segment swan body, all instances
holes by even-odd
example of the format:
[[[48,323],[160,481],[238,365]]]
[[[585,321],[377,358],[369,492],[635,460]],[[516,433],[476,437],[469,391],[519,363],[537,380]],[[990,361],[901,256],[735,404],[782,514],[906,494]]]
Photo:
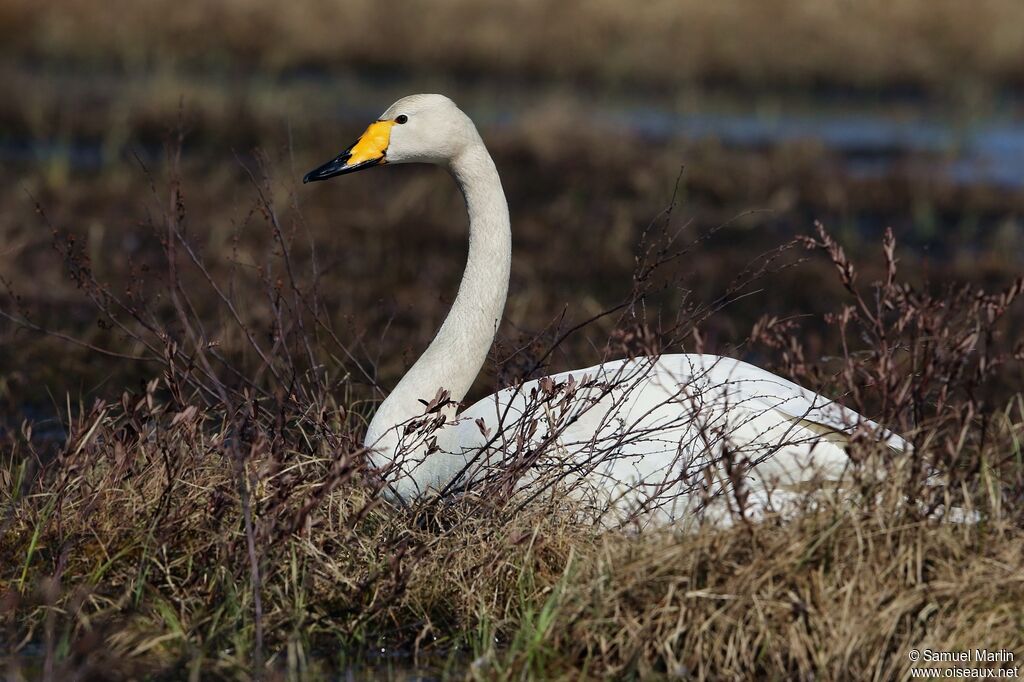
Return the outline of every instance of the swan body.
[[[849,461],[844,446],[857,428],[870,430],[895,450],[905,449],[904,440],[839,404],[743,361],[712,355],[672,354],[611,361],[585,369],[563,372],[502,390],[467,407],[450,425],[439,430],[435,451],[427,455],[411,438],[404,451],[424,455],[421,460],[405,457],[395,484],[398,494],[411,498],[430,490],[500,474],[511,464],[528,465],[532,470],[521,472],[532,484],[570,481],[576,494],[589,498],[596,512],[630,518],[640,513],[670,522],[700,511],[724,518],[735,501],[722,495],[732,483],[726,471],[710,472],[728,456],[745,478],[747,514],[782,509],[803,484],[815,479],[840,480]],[[713,496],[719,498],[713,512],[708,508]]]
[[[777,509],[792,492],[822,479],[839,480],[848,462],[844,445],[858,428],[870,431],[894,450],[908,448],[903,439],[831,400],[742,361],[718,356],[681,354],[619,360],[530,381],[497,392],[456,414],[454,405],[466,395],[484,363],[503,312],[508,286],[512,249],[509,213],[497,170],[471,120],[442,95],[414,95],[397,101],[349,148],[305,177],[306,183],[387,163],[425,162],[447,167],[462,191],[470,218],[469,249],[465,272],[452,308],[433,341],[378,409],[367,430],[364,445],[398,497],[405,500],[508,475],[512,488],[535,494],[566,487],[575,497],[592,503],[598,515],[677,522],[702,514],[723,515],[732,492],[744,489],[750,510]]]

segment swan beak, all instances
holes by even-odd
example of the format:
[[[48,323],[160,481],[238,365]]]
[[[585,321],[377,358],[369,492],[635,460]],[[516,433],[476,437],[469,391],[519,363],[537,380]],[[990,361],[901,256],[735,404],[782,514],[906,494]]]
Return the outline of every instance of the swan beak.
[[[326,180],[335,176],[353,172],[377,165],[382,165],[386,163],[386,153],[390,140],[391,128],[395,125],[395,121],[376,121],[368,127],[356,142],[332,160],[307,173],[303,179],[304,183]]]

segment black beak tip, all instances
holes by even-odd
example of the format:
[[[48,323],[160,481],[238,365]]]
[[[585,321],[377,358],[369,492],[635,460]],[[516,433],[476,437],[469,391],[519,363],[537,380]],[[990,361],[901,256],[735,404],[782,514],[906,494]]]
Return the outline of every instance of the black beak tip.
[[[313,182],[326,180],[337,175],[345,173],[348,168],[346,164],[350,156],[347,150],[335,158],[308,172],[303,178],[303,184]]]
[[[344,162],[339,163],[332,161],[308,172],[303,178],[303,184],[325,180],[339,174],[339,169]]]
[[[303,184],[326,180],[339,175],[347,174],[370,167],[386,163],[383,156],[366,160],[352,165],[347,165],[351,156],[348,149],[336,158],[309,172],[303,178]]]

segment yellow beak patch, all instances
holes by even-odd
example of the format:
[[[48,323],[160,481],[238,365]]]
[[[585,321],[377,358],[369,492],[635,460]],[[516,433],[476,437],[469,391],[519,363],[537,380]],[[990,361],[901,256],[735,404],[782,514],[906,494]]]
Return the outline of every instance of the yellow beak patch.
[[[378,121],[371,124],[350,149],[350,156],[346,164],[351,166],[383,158],[389,145],[391,128],[396,124],[393,120]]]

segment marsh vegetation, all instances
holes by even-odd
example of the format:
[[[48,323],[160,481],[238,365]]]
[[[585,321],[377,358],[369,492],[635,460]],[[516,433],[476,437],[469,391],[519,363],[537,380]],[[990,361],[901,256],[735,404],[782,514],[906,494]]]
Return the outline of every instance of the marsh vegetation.
[[[986,2],[970,11],[904,0],[896,17],[872,3],[856,5],[856,20],[799,2],[777,2],[760,10],[660,2],[627,16],[611,2],[581,12],[593,32],[546,13],[549,3],[517,3],[495,15],[453,0],[395,22],[378,3],[298,4],[285,17],[264,3],[125,7],[117,30],[99,29],[94,3],[3,3],[4,75],[10,94],[0,106],[0,444],[0,650],[11,678],[266,677],[292,679],[419,674],[486,679],[649,677],[892,678],[907,674],[909,648],[1023,650],[1024,489],[1021,283],[1024,189],[997,176],[936,172],[964,147],[834,146],[810,136],[697,135],[693,121],[749,106],[784,120],[798,104],[814,116],[859,107],[886,120],[935,120],[955,131],[994,119],[993,131],[1016,131],[1013,87],[1021,81],[1014,3]],[[300,185],[301,173],[340,149],[397,93],[443,88],[474,115],[498,165],[512,206],[516,252],[505,324],[470,400],[520,379],[637,353],[703,350],[751,360],[891,425],[915,443],[914,456],[892,457],[867,440],[854,443],[850,486],[817,491],[792,518],[752,521],[737,493],[732,526],[609,532],[586,521],[570,501],[553,493],[522,504],[496,484],[401,509],[385,502],[359,444],[372,409],[427,343],[454,296],[466,248],[462,200],[441,171],[405,168],[371,171],[313,191]],[[640,106],[617,118],[626,99],[691,127],[650,125]],[[574,45],[555,65],[531,43]],[[494,22],[535,25],[536,32],[498,32]],[[980,515],[973,525],[949,517],[952,506]],[[639,33],[650,40],[628,40],[610,59],[603,47]],[[828,40],[841,16],[848,42]],[[472,28],[449,35],[456,14]],[[722,39],[679,40],[679,30]]]

